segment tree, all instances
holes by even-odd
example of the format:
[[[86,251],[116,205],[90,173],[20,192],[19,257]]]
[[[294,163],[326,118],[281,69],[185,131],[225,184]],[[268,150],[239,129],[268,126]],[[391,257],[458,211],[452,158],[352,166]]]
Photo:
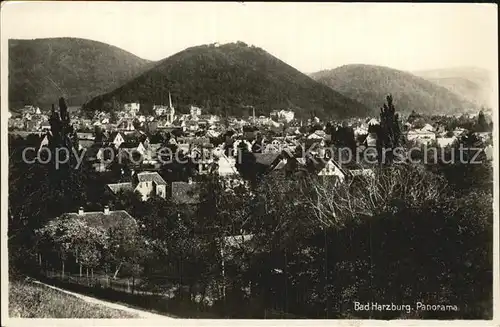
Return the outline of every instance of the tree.
[[[400,127],[399,116],[396,112],[395,106],[393,104],[393,100],[392,95],[388,94],[386,98],[387,103],[385,103],[381,109],[380,118],[380,127],[378,131],[377,140],[377,146],[379,154],[378,157],[380,162],[382,159],[381,153],[382,149],[388,149],[388,159],[390,163],[392,156],[392,150],[400,145],[401,138],[401,132]]]
[[[340,147],[346,147],[350,149],[352,150],[350,151],[355,151],[356,146],[356,142],[354,134],[354,131],[352,127],[345,126],[341,126],[337,128],[337,130],[333,132],[332,136],[332,140],[335,146]]]
[[[121,224],[121,225],[107,230],[108,236],[108,242],[104,256],[105,263],[113,267],[113,278],[117,277],[121,269],[125,267],[125,274],[130,276],[137,277],[141,270],[140,266],[146,252],[146,243],[139,233],[138,226],[134,224]]]
[[[94,126],[94,142],[97,143],[101,143],[105,141],[106,141],[105,136],[105,134],[103,130],[98,126]]]
[[[51,249],[55,249],[58,254],[61,261],[61,275],[64,276],[65,272],[65,262],[71,257],[75,259],[75,263],[80,265],[80,274],[81,272],[81,265],[92,268],[98,265],[102,256],[102,252],[107,246],[107,241],[104,229],[97,227],[89,226],[86,222],[75,217],[60,216],[46,224],[43,228],[37,230],[36,233],[42,239],[42,243],[48,243]]]
[[[71,166],[75,164],[74,152],[71,150],[76,149],[78,142],[78,138],[74,129],[70,121],[70,117],[65,100],[61,97],[59,100],[59,113],[56,112],[53,105],[49,122],[51,126],[51,131],[47,135],[49,143],[49,149],[55,153],[57,149],[64,149],[68,150],[70,157],[69,163]]]
[[[474,130],[477,132],[486,132],[490,131],[489,125],[488,122],[487,122],[483,111],[481,110],[478,115],[476,125],[475,123]]]
[[[445,187],[442,177],[426,171],[423,167],[417,168],[402,166],[396,166],[388,168],[376,169],[374,177],[361,177],[349,180],[339,185],[331,180],[323,181],[311,179],[310,188],[303,189],[311,194],[306,197],[317,220],[328,227],[338,227],[343,225],[346,221],[354,219],[364,219],[376,215],[380,208],[387,210],[401,206],[412,206],[417,207],[426,201],[439,198]]]
[[[256,159],[252,152],[249,151],[245,142],[242,141],[238,144],[236,162],[235,166],[239,173],[244,179],[252,182],[252,183],[256,181],[257,176],[256,163]]]
[[[194,177],[196,173],[196,166],[192,159],[187,156],[176,144],[171,144],[169,143],[164,146],[164,152],[159,154],[161,158],[162,165],[160,169],[161,169],[161,175],[168,181],[186,181],[190,178]]]
[[[164,135],[160,132],[156,132],[155,134],[151,135],[151,139],[150,140],[152,144],[158,144],[156,143],[164,144],[165,142],[165,140]]]
[[[118,118],[117,111],[113,110],[111,110],[110,113],[110,123],[116,123],[118,122]]]

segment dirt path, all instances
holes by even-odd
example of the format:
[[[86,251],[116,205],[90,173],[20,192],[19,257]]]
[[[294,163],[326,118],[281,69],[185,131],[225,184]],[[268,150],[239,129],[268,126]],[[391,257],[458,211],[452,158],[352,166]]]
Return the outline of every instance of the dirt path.
[[[124,305],[114,303],[101,300],[91,297],[77,293],[72,292],[56,287],[34,280],[30,281],[56,290],[76,297],[90,303],[101,305],[114,309],[125,311],[134,314],[138,314],[139,318],[158,319],[175,319],[168,316],[157,314],[142,310],[131,308]]]

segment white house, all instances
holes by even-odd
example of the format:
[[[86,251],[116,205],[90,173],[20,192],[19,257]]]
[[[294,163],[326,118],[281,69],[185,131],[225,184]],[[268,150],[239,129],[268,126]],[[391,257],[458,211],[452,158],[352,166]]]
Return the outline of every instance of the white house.
[[[420,130],[424,132],[435,132],[435,128],[431,125],[427,123],[426,125],[425,123],[425,127],[424,125]]]
[[[157,116],[165,116],[166,120],[168,124],[172,124],[175,119],[175,109],[172,104],[171,95],[169,91],[169,102],[168,106],[162,105],[154,105],[153,108],[154,111]]]
[[[307,139],[312,140],[316,140],[321,141],[319,140],[324,140],[324,133],[322,130],[323,133],[319,133],[321,131],[316,131],[316,132],[310,134],[307,138]]]
[[[202,111],[201,112],[201,108],[194,106],[191,105],[190,108],[190,115],[194,117],[199,116],[200,116]]]
[[[141,195],[144,201],[154,195],[158,196],[162,198],[166,198],[166,187],[167,183],[163,179],[157,172],[142,172],[134,175],[132,183],[134,187],[135,185],[134,191],[138,191]]]
[[[132,182],[124,183],[120,183],[108,184],[107,186],[112,193],[116,194],[120,192],[120,191],[129,190],[137,192],[141,195],[141,199],[144,201],[155,195],[165,199],[167,195],[166,191],[166,187],[167,183],[163,179],[157,172],[142,172],[138,173],[133,173]]]
[[[425,144],[427,144],[431,142],[436,140],[436,133],[434,132],[429,131],[420,129],[415,129],[417,130],[410,130],[407,134],[407,140],[410,141],[414,141],[418,143]]]
[[[289,110],[274,110],[270,112],[270,117],[276,119],[274,120],[279,120],[289,122],[293,120],[295,118],[294,113],[293,111]]]
[[[218,155],[217,160],[218,169],[217,171],[218,175],[223,177],[234,176],[239,174],[236,168],[236,159],[233,157],[228,157],[224,154],[222,153]]]
[[[365,145],[368,147],[376,147],[378,138],[376,133],[369,133],[366,138],[364,142],[364,146]]]
[[[119,132],[112,132],[108,138],[109,142],[112,142],[110,143],[114,144],[115,148],[119,148],[122,143],[125,142],[125,141],[121,133]]]
[[[118,130],[126,132],[129,131],[134,131],[135,129],[134,123],[133,125],[134,120],[130,118],[122,118],[117,124],[116,126]]]
[[[166,114],[167,110],[168,107],[165,105],[154,105],[153,108],[153,110],[156,116],[162,116]]]
[[[345,180],[346,174],[344,170],[334,161],[334,160],[330,159],[324,164],[324,167],[318,172],[318,176],[336,176],[341,183]]]
[[[124,104],[124,111],[134,116],[139,112],[140,108],[140,104],[138,103],[128,103]]]
[[[360,135],[364,135],[368,134],[368,128],[366,126],[362,125],[357,127],[354,130],[354,135],[356,136]]]

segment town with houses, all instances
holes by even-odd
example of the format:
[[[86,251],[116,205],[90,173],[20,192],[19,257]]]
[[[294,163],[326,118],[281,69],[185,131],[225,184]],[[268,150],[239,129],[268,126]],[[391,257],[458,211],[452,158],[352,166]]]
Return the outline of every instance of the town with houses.
[[[236,161],[242,144],[252,153],[261,170],[267,173],[292,169],[299,170],[307,166],[306,158],[293,158],[293,154],[299,144],[308,148],[311,155],[325,157],[325,149],[332,146],[332,133],[341,126],[353,130],[357,151],[377,145],[377,133],[371,129],[381,123],[377,117],[353,118],[337,122],[325,122],[316,117],[305,120],[297,120],[293,110],[273,110],[269,116],[255,116],[254,110],[246,117],[223,117],[203,112],[202,108],[191,105],[187,114],[176,112],[170,92],[167,105],[153,105],[154,115],[142,115],[140,103],[125,103],[122,110],[115,113],[96,111],[92,119],[80,114],[73,115],[72,122],[78,137],[78,149],[85,152],[85,160],[91,163],[96,172],[108,172],[113,162],[106,161],[104,148],[112,148],[118,153],[137,154],[141,157],[133,163],[128,175],[116,183],[108,185],[109,191],[114,194],[127,190],[139,192],[144,202],[153,195],[164,198],[170,197],[180,203],[194,201],[185,195],[194,183],[191,177],[186,181],[172,181],[169,186],[160,173],[161,164],[158,151],[166,144],[175,145],[178,152],[190,158],[194,158],[196,175],[203,175],[215,171],[217,175],[228,181],[228,185],[239,185],[243,182],[236,168]],[[450,131],[444,124],[423,123],[418,127],[407,121],[400,124],[407,141],[420,145],[434,145],[439,148],[450,147],[469,130],[459,126]],[[25,137],[33,133],[41,138],[38,150],[47,145],[50,132],[49,113],[33,105],[27,105],[15,115],[9,112],[9,130],[11,134]],[[373,164],[359,163],[348,163],[344,168],[334,156],[326,159],[307,172],[323,176],[333,176],[342,181],[349,175],[371,174]],[[484,152],[490,161],[493,153],[491,132],[474,132],[485,144]],[[463,119],[475,120],[479,114],[458,114]]]
[[[446,5],[335,4],[169,3],[113,4],[101,2],[74,3],[74,10],[59,10],[57,5],[26,1],[21,4],[2,6],[2,37],[8,70],[2,70],[9,87],[1,105],[8,120],[6,131],[8,166],[2,172],[8,194],[1,200],[6,222],[4,266],[9,268],[2,283],[8,302],[6,326],[20,324],[18,318],[92,319],[152,318],[157,319],[332,319],[403,320],[482,320],[498,327],[498,290],[494,287],[498,238],[498,215],[495,209],[495,180],[498,176],[498,140],[496,91],[497,51],[497,7],[486,4]]]

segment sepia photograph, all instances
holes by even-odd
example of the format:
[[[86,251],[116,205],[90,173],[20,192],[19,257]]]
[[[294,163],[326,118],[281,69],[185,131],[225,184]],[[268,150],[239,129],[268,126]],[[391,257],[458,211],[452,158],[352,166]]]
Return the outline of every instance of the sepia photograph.
[[[496,4],[458,3],[381,3],[5,1],[1,7],[2,325],[69,325],[138,324],[213,321],[215,327],[230,319],[283,325],[301,320],[301,324],[378,323],[482,322],[486,327],[499,324],[498,109],[498,8]]]

